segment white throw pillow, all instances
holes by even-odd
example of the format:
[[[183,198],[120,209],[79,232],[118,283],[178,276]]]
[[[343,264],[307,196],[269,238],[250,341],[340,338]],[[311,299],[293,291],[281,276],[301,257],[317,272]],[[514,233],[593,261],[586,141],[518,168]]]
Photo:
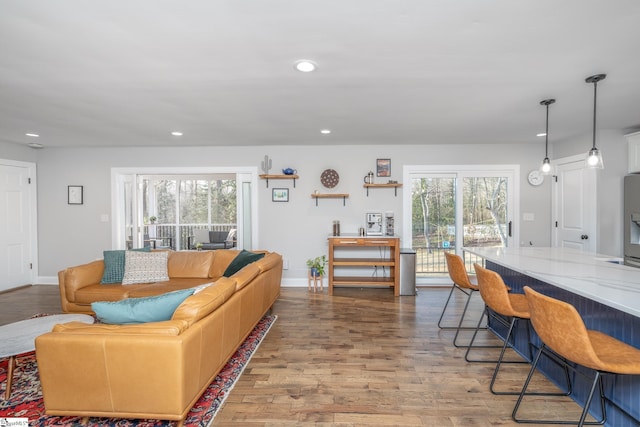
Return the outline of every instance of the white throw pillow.
[[[126,251],[125,256],[125,270],[122,285],[140,283],[150,283],[169,280],[167,264],[169,251],[149,252],[142,252]]]

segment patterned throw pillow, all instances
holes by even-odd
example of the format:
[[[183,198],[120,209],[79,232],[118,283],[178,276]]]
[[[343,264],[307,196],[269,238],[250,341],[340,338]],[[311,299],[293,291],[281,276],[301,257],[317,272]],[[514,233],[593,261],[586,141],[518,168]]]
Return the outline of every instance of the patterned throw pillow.
[[[142,252],[126,251],[125,256],[125,270],[122,285],[140,283],[150,283],[169,280],[167,264],[169,251],[149,252]]]
[[[101,284],[118,284],[122,282],[124,274],[125,264],[125,250],[109,250],[103,251],[104,263],[104,271]],[[136,249],[131,249],[134,251],[150,252],[149,246],[144,248]]]

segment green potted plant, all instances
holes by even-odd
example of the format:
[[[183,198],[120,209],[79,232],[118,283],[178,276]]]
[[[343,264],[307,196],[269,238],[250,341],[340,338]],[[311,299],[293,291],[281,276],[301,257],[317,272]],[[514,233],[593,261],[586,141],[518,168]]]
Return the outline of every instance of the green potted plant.
[[[157,222],[157,217],[155,216],[151,216],[150,218],[149,216],[149,220],[151,224],[155,224],[156,220]]]
[[[309,259],[305,262],[311,271],[311,276],[315,277],[324,276],[325,274],[325,268],[327,263],[327,259],[325,255],[324,255]]]
[[[195,247],[197,251],[201,251],[203,246],[203,243],[199,242],[198,241],[195,245]]]

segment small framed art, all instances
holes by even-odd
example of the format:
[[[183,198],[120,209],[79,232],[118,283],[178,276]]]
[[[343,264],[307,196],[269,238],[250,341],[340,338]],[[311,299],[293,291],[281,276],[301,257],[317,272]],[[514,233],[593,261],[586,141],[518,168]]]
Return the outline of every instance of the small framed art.
[[[390,172],[391,164],[391,160],[389,159],[377,159],[377,176],[380,177],[390,177],[391,175],[391,170]]]
[[[272,191],[272,201],[275,202],[288,202],[289,200],[289,189],[287,188],[273,188]]]
[[[83,186],[79,185],[69,185],[68,188],[68,204],[72,204],[79,205],[83,204]]]

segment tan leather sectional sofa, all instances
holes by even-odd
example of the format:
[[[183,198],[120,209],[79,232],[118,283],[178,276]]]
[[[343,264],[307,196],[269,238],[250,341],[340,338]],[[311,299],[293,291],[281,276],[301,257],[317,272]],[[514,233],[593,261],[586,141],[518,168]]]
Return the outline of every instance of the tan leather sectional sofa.
[[[115,300],[127,297],[151,295],[194,286],[211,281],[215,283],[185,300],[168,321],[125,325],[70,323],[55,326],[53,331],[36,338],[36,353],[46,411],[49,415],[114,417],[177,420],[181,426],[189,411],[227,361],[279,296],[282,271],[282,257],[276,253],[266,253],[265,257],[246,266],[230,277],[219,277],[238,252],[230,249],[208,252],[171,252],[168,263],[170,280],[162,283],[142,285],[99,285],[102,273],[99,261],[60,271],[61,294],[64,311],[90,313],[90,300]]]

